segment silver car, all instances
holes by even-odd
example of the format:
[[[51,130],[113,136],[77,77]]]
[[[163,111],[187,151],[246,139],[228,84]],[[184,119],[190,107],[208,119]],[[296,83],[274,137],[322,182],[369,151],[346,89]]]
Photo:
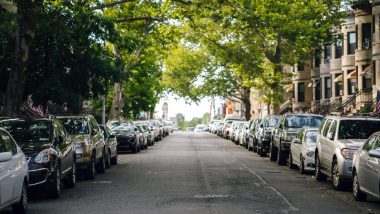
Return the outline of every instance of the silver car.
[[[298,133],[296,137],[292,142],[290,149],[289,158],[289,168],[294,169],[292,168],[298,167],[301,174],[305,173],[307,171],[315,171],[315,158],[314,153],[315,155],[316,142],[318,134],[318,128],[302,128]]]
[[[333,184],[334,189],[339,190],[343,188],[345,183],[352,183],[352,161],[353,155],[358,148],[362,146],[368,137],[375,132],[380,130],[380,119],[374,118],[338,116],[327,116],[324,120],[320,128],[316,146],[315,157],[315,165],[316,163],[315,176],[316,180],[326,180],[327,176],[330,176]]]
[[[363,146],[358,149],[355,153],[353,159],[353,193],[354,199],[358,201],[362,201],[366,200],[368,194],[380,199],[380,172],[380,132],[376,132],[365,142]]]

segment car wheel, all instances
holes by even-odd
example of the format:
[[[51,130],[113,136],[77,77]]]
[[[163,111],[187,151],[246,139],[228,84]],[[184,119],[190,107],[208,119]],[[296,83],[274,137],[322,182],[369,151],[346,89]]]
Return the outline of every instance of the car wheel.
[[[136,145],[134,146],[133,146],[131,150],[132,150],[132,153],[137,153],[138,151],[138,146]]]
[[[106,156],[104,149],[103,148],[102,157],[101,156],[100,160],[97,164],[97,168],[96,171],[99,173],[105,173],[106,167],[106,162],[105,157],[106,159],[105,155]]]
[[[300,157],[300,167],[299,168],[300,174],[305,174],[304,163],[302,155]]]
[[[71,170],[68,176],[67,175],[67,179],[64,183],[65,187],[70,188],[74,188],[76,184],[76,174],[77,170],[76,169],[76,165],[75,161],[73,161]]]
[[[288,167],[291,169],[295,169],[295,166],[293,162],[293,159],[291,151],[289,151],[289,156]]]
[[[316,180],[321,181],[325,181],[327,178],[327,176],[321,172],[321,166],[319,157],[317,153],[315,155],[316,159],[315,157],[315,176]]]
[[[21,196],[19,202],[12,206],[13,212],[18,214],[22,214],[26,213],[28,202],[27,183],[24,181],[22,189]]]
[[[117,165],[118,159],[118,157],[117,152],[115,156],[116,157],[111,158],[111,164],[113,165]]]
[[[336,160],[333,161],[332,172],[332,177],[331,177],[333,184],[334,189],[337,190],[341,190],[343,187],[343,182],[340,176],[339,168],[338,164]]]
[[[61,174],[59,165],[55,171],[55,172],[54,176],[53,181],[50,182],[48,191],[48,195],[52,198],[59,198],[61,193],[61,184],[62,186],[61,179]]]
[[[280,165],[284,165],[285,163],[285,159],[284,155],[285,157],[283,150],[282,152],[281,143],[280,146],[277,150],[277,164]]]
[[[91,159],[91,161],[88,166],[86,176],[88,180],[93,180],[95,177],[95,160],[96,158],[94,152]]]
[[[247,147],[249,147],[247,149],[249,150],[247,151],[252,151],[252,148],[249,144],[249,142]]]
[[[106,153],[105,166],[108,170],[111,166],[111,152],[109,151],[107,152]]]
[[[360,189],[360,185],[357,173],[355,172],[354,171],[353,184],[353,195],[355,200],[358,201],[365,201],[367,197],[367,194],[361,191]]]
[[[274,147],[272,143],[270,143],[270,148],[269,157],[271,161],[275,161],[277,157],[276,156],[276,152]]]

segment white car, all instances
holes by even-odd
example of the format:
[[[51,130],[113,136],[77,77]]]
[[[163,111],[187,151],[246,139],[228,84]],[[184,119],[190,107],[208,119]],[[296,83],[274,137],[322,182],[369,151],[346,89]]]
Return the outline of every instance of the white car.
[[[298,133],[296,137],[292,142],[290,149],[289,158],[289,168],[295,168],[296,165],[299,169],[301,174],[305,173],[307,171],[315,171],[315,154],[316,142],[318,135],[318,128],[302,128]]]
[[[206,127],[206,126],[202,124],[198,124],[198,126],[197,124],[194,130],[194,132],[204,132]]]
[[[14,140],[8,132],[3,129],[0,129],[0,210],[10,206],[12,207],[15,213],[25,213],[27,208],[28,198],[27,192],[28,182],[28,168],[26,158],[24,154],[21,150],[17,145]]]

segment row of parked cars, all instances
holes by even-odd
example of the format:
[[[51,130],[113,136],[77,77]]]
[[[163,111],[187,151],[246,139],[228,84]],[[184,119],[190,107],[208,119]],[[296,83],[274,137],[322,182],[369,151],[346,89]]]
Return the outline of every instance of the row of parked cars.
[[[341,190],[346,187],[352,186],[354,200],[364,200],[370,195],[380,199],[380,118],[369,116],[330,115],[326,116],[311,114],[286,114],[284,115],[269,115],[262,118],[243,122],[240,118],[228,118],[212,121],[209,126],[210,132],[225,138],[254,152],[262,157],[269,156],[270,161],[275,161],[280,165],[288,165],[290,169],[298,168],[300,173],[313,172],[316,181],[324,181],[330,178],[335,190]]]
[[[93,116],[89,115],[79,116],[52,116],[36,119],[18,119],[0,118],[0,210],[12,206],[15,213],[26,213],[29,194],[33,194],[34,190],[42,191],[52,198],[59,198],[63,187],[72,188],[76,185],[78,172],[82,174],[88,179],[94,179],[97,173],[105,173],[106,169],[118,163],[118,153],[129,151],[136,153],[152,145],[170,133],[172,124],[165,123],[155,120],[139,121],[135,122],[129,121],[110,121],[105,126],[99,125]]]

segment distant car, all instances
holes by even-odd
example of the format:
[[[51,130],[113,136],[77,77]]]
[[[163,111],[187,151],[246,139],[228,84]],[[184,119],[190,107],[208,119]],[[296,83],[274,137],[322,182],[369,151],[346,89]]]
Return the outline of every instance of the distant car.
[[[352,161],[355,151],[362,146],[371,135],[375,132],[380,131],[380,119],[377,118],[354,116],[355,117],[345,116],[328,115],[322,123],[319,133],[316,145],[315,158],[315,162],[316,166],[315,175],[316,180],[321,181],[326,180],[327,176],[331,176],[332,183],[335,190],[341,190],[345,185],[345,183],[352,183]]]
[[[355,153],[353,157],[353,193],[354,199],[358,201],[362,201],[366,200],[368,194],[380,200],[380,136],[380,132],[376,132],[371,136],[366,141]]]
[[[273,137],[272,141],[270,145],[270,150],[269,152],[270,156],[270,160],[277,161],[278,165],[285,165],[286,161],[289,156],[289,151],[292,141],[295,137],[300,129],[304,127],[313,127],[318,128],[323,120],[323,116],[315,114],[286,114],[281,117],[280,121],[276,127],[273,132]]]
[[[153,129],[149,123],[145,121],[137,121],[135,122],[136,126],[140,126],[146,133],[147,143],[148,146],[150,146],[154,145],[155,141],[155,134]]]
[[[195,131],[194,130],[194,127],[188,127],[187,126],[186,131],[191,132]]]
[[[99,126],[104,137],[104,139],[106,146],[106,168],[110,168],[111,164],[116,166],[117,162],[118,155],[117,150],[117,140],[115,136],[114,135],[113,136],[111,131],[107,126],[99,125]]]
[[[247,143],[248,143],[249,135],[248,122],[242,122],[242,126],[239,134],[240,135],[239,138],[239,144],[244,147],[246,147]]]
[[[60,198],[62,183],[64,183],[66,187],[73,188],[76,183],[76,155],[74,145],[67,136],[66,131],[60,122],[54,118],[43,118],[41,119],[30,119],[26,120],[22,119],[14,119],[4,120],[0,122],[0,126],[9,132],[23,151],[27,158],[29,177],[29,187],[42,187],[46,190],[48,195],[53,198]]]
[[[140,152],[141,148],[141,142],[139,134],[135,131],[137,131],[133,123],[129,121],[130,122],[125,122],[120,124],[120,125],[115,127],[111,130],[113,135],[115,135],[117,139],[118,143],[118,153],[123,152],[130,151],[134,153]]]
[[[292,168],[298,167],[301,174],[305,173],[307,171],[315,171],[315,158],[314,153],[315,155],[316,142],[318,135],[318,128],[309,128],[305,127],[300,130],[295,138],[292,142],[290,149],[289,158],[289,168],[294,169]]]
[[[195,126],[194,131],[195,132],[205,132],[206,127],[207,126],[203,124],[199,124]]]
[[[28,167],[25,155],[18,146],[14,140],[8,132],[3,129],[0,129],[0,169],[8,169],[6,170],[0,170],[0,210],[8,207],[12,206],[14,213],[18,213],[22,214],[26,212],[27,208],[28,200],[28,184],[29,180],[28,175]]]
[[[145,129],[142,125],[136,124],[135,125],[135,131],[138,135],[139,143],[140,141],[140,146],[141,150],[147,149],[148,147],[148,137],[149,133],[148,130]]]
[[[256,133],[257,133],[257,153],[262,157],[266,156],[269,150],[269,146],[272,139],[272,133],[274,128],[278,123],[281,117],[282,116],[274,115],[267,115],[269,116],[265,116],[260,124]]]
[[[99,127],[98,123],[92,115],[83,115],[79,116],[61,116],[57,117],[62,123],[67,131],[70,139],[75,145],[76,161],[79,170],[84,170],[87,179],[91,180],[95,178],[96,172],[101,173],[105,173],[106,167],[106,160],[105,158],[106,152],[104,139]]]

